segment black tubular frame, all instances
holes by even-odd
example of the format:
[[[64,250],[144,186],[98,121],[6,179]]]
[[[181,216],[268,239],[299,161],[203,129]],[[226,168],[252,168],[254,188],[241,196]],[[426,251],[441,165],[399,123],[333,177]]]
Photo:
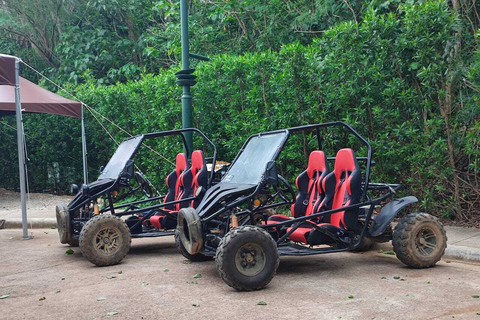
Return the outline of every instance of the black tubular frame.
[[[106,194],[108,195],[108,205],[99,212],[104,213],[110,211],[112,215],[119,216],[125,216],[151,211],[151,213],[142,217],[139,221],[133,225],[130,229],[134,228],[152,215],[154,210],[173,204],[189,202],[197,199],[195,196],[180,200],[177,200],[137,209],[136,205],[158,201],[165,198],[165,196],[158,196],[115,206],[111,194],[113,191],[117,190],[118,186],[122,184],[124,178],[120,175],[115,179],[104,179],[111,181],[105,183],[106,187],[91,195],[90,194],[83,200],[71,208],[69,204],[69,212],[73,213],[88,204],[93,200],[98,198]],[[148,133],[128,138],[125,141],[136,138],[141,137],[140,141],[131,156],[128,160],[132,159],[138,152],[142,144],[148,139],[153,139],[162,137],[179,135],[182,140],[185,152],[190,156],[193,150],[189,150],[185,137],[185,133],[195,133],[201,136],[206,143],[210,146],[213,151],[213,156],[207,158],[211,159],[214,169],[217,157],[217,149],[213,142],[199,130],[195,128],[180,129],[160,132]],[[215,173],[212,168],[207,183],[207,188],[211,187]],[[72,221],[84,221],[85,219],[81,217],[72,219]],[[115,212],[115,210],[126,208],[123,212]],[[140,188],[136,188],[128,192],[133,193]]]
[[[402,186],[398,184],[370,183],[370,176],[372,163],[375,164],[372,160],[372,149],[370,144],[354,129],[346,123],[338,121],[320,124],[311,124],[279,130],[256,134],[249,137],[243,145],[233,162],[232,167],[249,142],[254,137],[283,132],[287,134],[280,147],[275,154],[272,160],[276,161],[288,140],[291,134],[315,130],[319,148],[322,149],[322,137],[320,134],[320,129],[331,127],[342,127],[357,138],[367,149],[367,156],[356,158],[360,161],[365,161],[365,175],[362,187],[360,202],[357,204],[321,212],[317,212],[311,215],[294,218],[284,221],[272,224],[267,224],[259,227],[269,230],[276,228],[293,226],[290,230],[277,241],[277,246],[280,246],[288,237],[292,233],[304,222],[334,213],[362,207],[369,206],[365,221],[369,221],[371,218],[376,205],[389,198]],[[223,213],[228,211],[233,208],[250,200],[259,192],[264,185],[263,180],[256,186],[252,185],[252,189],[248,189],[248,192],[239,195],[235,200],[231,201],[215,212],[203,215],[199,213],[201,217],[201,222],[207,226],[209,222],[217,222],[217,218]],[[323,248],[321,250],[307,249],[313,252],[321,253],[334,252],[339,252],[354,249],[358,247],[365,236],[368,228],[368,223],[364,223],[361,229],[354,231],[360,232],[358,240],[354,243],[342,243],[343,246],[336,248]],[[386,194],[372,200],[367,197],[367,190],[389,190]],[[346,233],[349,240],[353,241],[353,231],[347,230]],[[251,214],[249,209],[235,213],[236,215]],[[266,206],[272,208],[287,204],[287,202]],[[327,161],[332,161],[336,158],[329,157]],[[227,226],[230,222],[228,216]]]

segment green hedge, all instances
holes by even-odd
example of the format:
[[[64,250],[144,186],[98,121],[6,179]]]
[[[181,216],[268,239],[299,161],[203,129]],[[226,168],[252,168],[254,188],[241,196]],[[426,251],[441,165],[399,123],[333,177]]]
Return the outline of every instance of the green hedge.
[[[459,201],[464,214],[471,214],[479,208],[478,183],[472,182],[480,171],[480,107],[475,87],[480,63],[480,56],[462,56],[455,51],[457,41],[475,41],[467,37],[458,40],[457,31],[461,23],[444,2],[435,0],[416,5],[401,5],[396,14],[367,13],[361,23],[346,22],[335,26],[309,46],[294,44],[285,45],[280,51],[238,56],[222,55],[197,66],[198,84],[193,87],[195,124],[216,143],[221,159],[232,160],[246,138],[252,133],[305,124],[341,120],[350,124],[369,140],[373,147],[376,164],[373,171],[373,180],[403,183],[404,193],[419,196],[421,209],[438,215],[455,216],[455,201]],[[174,69],[155,75],[145,75],[139,81],[96,88],[94,78],[77,87],[70,87],[79,98],[134,134],[181,128],[181,89],[175,85]],[[69,126],[62,137],[60,133],[53,138],[71,147],[69,151],[45,140],[60,151],[47,160],[44,150],[29,151],[44,156],[43,163],[58,159],[61,165],[75,168],[76,179],[62,180],[62,189],[68,183],[81,180],[80,141],[79,124],[54,117],[57,122]],[[88,115],[87,122],[90,174],[95,175],[98,167],[106,161],[115,148],[92,118]],[[294,138],[298,144],[287,148],[284,153],[284,161],[279,164],[281,172],[291,180],[305,167],[306,154],[315,147],[302,136]],[[460,180],[460,200],[455,197],[446,126],[448,120],[456,172]],[[164,175],[171,167],[162,165],[145,156],[146,167],[162,176],[152,179],[158,184],[163,185]],[[331,157],[340,145],[333,132],[325,136],[325,146]],[[26,126],[27,134],[40,121],[49,128],[54,120],[42,120],[38,117]],[[447,97],[453,99],[453,110],[447,114],[443,112]],[[13,187],[16,172],[1,172],[10,181],[7,187]],[[32,178],[35,188],[47,186],[38,181],[39,171]],[[12,151],[4,151],[0,161],[11,161]],[[106,123],[119,139],[127,137]],[[454,83],[449,92],[445,90],[447,83]],[[75,161],[65,158],[66,153],[73,157]],[[465,60],[472,61],[471,67],[465,64]],[[159,151],[166,147],[158,145]]]

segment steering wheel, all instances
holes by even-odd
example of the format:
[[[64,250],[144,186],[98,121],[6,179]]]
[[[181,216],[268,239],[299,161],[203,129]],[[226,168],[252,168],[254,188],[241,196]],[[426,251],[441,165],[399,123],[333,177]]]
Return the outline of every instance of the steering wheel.
[[[278,192],[278,194],[282,200],[289,203],[293,203],[295,201],[296,195],[291,185],[285,178],[280,175],[278,175],[278,181],[279,181],[278,185],[274,186],[273,187],[276,192]]]
[[[141,173],[137,171],[136,173],[135,171],[135,179],[137,183],[139,188],[141,188],[141,189],[145,196],[149,197],[147,198],[152,198],[153,196],[153,192],[151,187],[147,179]]]

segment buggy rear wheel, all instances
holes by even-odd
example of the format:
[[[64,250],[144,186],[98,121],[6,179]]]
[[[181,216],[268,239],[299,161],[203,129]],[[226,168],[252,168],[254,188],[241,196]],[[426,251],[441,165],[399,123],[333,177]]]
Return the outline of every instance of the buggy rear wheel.
[[[110,215],[103,214],[94,217],[85,224],[80,234],[79,242],[81,251],[85,258],[92,263],[98,266],[107,266],[117,264],[125,257],[129,250],[131,242],[131,235],[128,227],[124,221],[118,217]]]
[[[393,231],[393,248],[398,259],[408,266],[416,268],[426,268],[435,265],[441,258],[445,251],[447,238],[445,230],[437,218],[425,213],[412,213],[401,219]]]
[[[70,219],[67,204],[61,204],[56,206],[56,213],[57,227],[59,235],[60,241],[63,245],[67,243],[71,246],[75,247],[79,245],[79,240],[72,237],[70,223]]]
[[[203,241],[202,228],[200,218],[198,214],[194,208],[189,207],[181,209],[178,213],[177,220],[177,226],[176,235],[178,232],[178,241],[177,245],[181,244],[182,247],[179,246],[180,251],[183,253],[183,251],[193,256],[201,251],[203,246]]]
[[[191,261],[206,261],[211,260],[214,258],[213,257],[205,255],[200,252],[192,255],[186,250],[181,241],[180,238],[179,230],[177,228],[175,231],[175,243],[177,247],[184,257],[190,260]]]
[[[258,290],[264,288],[272,279],[279,265],[279,256],[276,244],[272,237],[263,229],[256,226],[243,226],[232,230],[226,234],[218,246],[215,257],[217,270],[226,284],[235,289],[241,291],[245,291]]]

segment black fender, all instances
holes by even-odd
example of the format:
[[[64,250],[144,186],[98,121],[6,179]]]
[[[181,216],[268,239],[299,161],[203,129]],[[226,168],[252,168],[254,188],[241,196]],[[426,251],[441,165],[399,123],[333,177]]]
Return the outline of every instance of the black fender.
[[[419,201],[415,196],[408,196],[401,198],[393,200],[383,207],[380,213],[374,217],[373,221],[369,229],[369,237],[375,237],[380,235],[386,230],[390,223],[395,217],[398,212],[406,206]]]

